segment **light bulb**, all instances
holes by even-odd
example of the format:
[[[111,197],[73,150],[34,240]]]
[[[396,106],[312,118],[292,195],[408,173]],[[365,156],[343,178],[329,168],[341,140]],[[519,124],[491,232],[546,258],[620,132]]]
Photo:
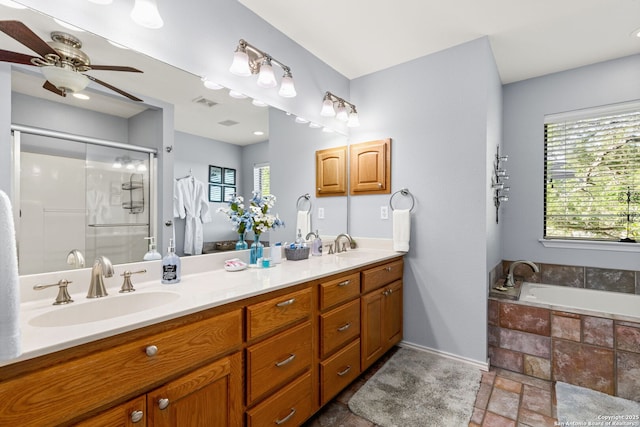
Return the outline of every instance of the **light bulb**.
[[[279,91],[279,95],[286,98],[291,98],[297,95],[295,88],[293,79],[290,73],[286,73],[283,77],[281,83],[280,89]]]
[[[331,117],[335,116],[336,112],[334,109],[333,102],[331,99],[327,98],[323,101],[322,108],[320,114],[321,116],[326,117]]]
[[[156,0],[135,0],[134,6],[130,15],[134,22],[146,28],[155,29],[161,28],[164,24],[157,8]]]
[[[118,169],[122,168],[123,165],[119,159],[116,159],[113,164],[112,167]]]
[[[135,167],[132,162],[131,164],[130,162],[126,164],[125,168],[129,170],[133,170]]]
[[[233,61],[229,70],[232,73],[238,76],[251,76],[251,71],[249,65],[249,59],[248,55],[245,50],[242,46],[238,46],[238,47],[234,53]]]
[[[137,171],[142,172],[148,171],[147,170],[147,168],[145,164],[144,163],[140,163],[137,167]]]
[[[260,70],[257,82],[257,85],[264,88],[272,88],[276,86],[277,82],[272,68],[270,59],[265,58],[260,66]]]

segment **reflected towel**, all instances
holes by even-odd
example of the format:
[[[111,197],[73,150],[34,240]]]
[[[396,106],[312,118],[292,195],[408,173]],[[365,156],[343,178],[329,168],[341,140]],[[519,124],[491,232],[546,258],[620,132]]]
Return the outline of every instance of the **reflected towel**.
[[[310,211],[297,211],[297,220],[296,233],[300,229],[303,240],[311,230],[310,219]]]
[[[19,324],[19,311],[20,307],[19,282],[15,235],[15,231],[10,200],[4,192],[0,191],[0,243],[0,290],[0,360],[8,360],[18,357],[21,353],[21,340]]]
[[[410,230],[410,210],[406,209],[405,210],[395,209],[393,212],[393,250],[400,252],[409,252]]]

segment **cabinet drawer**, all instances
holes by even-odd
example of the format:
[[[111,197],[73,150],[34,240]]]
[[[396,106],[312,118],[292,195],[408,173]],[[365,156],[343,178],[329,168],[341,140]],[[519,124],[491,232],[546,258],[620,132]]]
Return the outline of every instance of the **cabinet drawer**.
[[[401,258],[400,260],[367,270],[363,271],[362,276],[362,292],[365,293],[390,283],[401,278],[403,274],[403,261]]]
[[[358,339],[331,357],[320,364],[321,386],[321,404],[322,406],[342,390],[360,374],[360,340]]]
[[[310,367],[312,352],[312,330],[310,321],[290,329],[264,341],[247,348],[247,399],[250,403],[261,397],[267,392],[285,383]]]
[[[142,390],[160,382],[164,379],[187,370],[235,347],[239,347],[242,342],[242,326],[241,309],[179,327],[172,330],[136,340],[110,349],[58,364],[45,369],[0,383],[0,425],[58,425],[88,412],[135,390]],[[150,346],[158,348],[155,355],[148,356],[146,351],[151,351]]]
[[[310,315],[311,307],[311,287],[300,291],[295,292],[252,305],[247,307],[247,340],[251,340],[268,333],[297,320],[305,318]]]
[[[323,310],[331,307],[335,305],[346,301],[359,295],[360,291],[360,284],[359,273],[356,273],[326,282],[320,284],[320,309]]]
[[[312,413],[312,382],[310,373],[306,373],[298,379],[281,390],[277,393],[260,404],[247,412],[247,423],[248,427],[256,427],[280,425],[285,426],[300,426]]]
[[[320,316],[321,358],[325,357],[344,344],[356,337],[360,334],[360,301],[359,299],[343,305]]]
[[[115,426],[120,427],[143,427],[147,425],[146,415],[146,401],[144,395],[137,398],[117,406],[91,418],[74,425],[74,427],[111,427]]]

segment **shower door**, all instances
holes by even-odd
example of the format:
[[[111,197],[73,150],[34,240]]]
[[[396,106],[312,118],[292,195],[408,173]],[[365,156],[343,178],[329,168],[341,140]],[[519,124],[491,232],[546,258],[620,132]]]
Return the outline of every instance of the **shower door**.
[[[19,201],[16,221],[20,275],[63,270],[80,267],[69,254],[73,249],[83,254],[86,266],[90,266],[97,256],[104,255],[116,264],[140,261],[147,249],[146,237],[150,235],[152,182],[153,155],[149,153],[47,136],[14,131],[14,146],[19,154],[19,169],[15,197]]]

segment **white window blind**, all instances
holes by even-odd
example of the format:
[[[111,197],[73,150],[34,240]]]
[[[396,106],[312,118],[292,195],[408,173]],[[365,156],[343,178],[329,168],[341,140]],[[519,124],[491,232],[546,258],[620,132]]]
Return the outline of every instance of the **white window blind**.
[[[633,242],[640,238],[640,104],[631,109],[628,103],[618,108],[601,108],[592,111],[591,117],[588,111],[545,118],[545,169],[544,238],[549,239],[577,239]]]
[[[260,164],[254,164],[254,179],[253,186],[255,191],[263,195],[267,195],[270,194],[270,167],[268,163],[264,163]]]

